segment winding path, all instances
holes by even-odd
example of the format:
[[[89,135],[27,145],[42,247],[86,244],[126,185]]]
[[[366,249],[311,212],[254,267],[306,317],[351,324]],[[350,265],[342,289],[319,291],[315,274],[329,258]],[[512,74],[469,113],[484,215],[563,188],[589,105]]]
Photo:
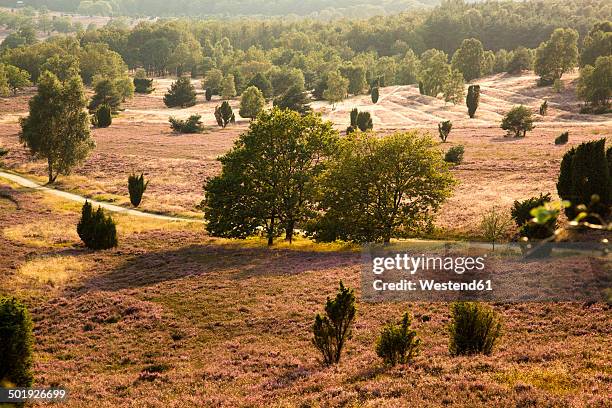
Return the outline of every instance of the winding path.
[[[180,217],[176,217],[157,214],[145,212],[133,209],[126,208],[105,202],[93,200],[76,194],[63,191],[42,185],[25,177],[8,172],[0,171],[0,177],[15,183],[23,187],[50,194],[68,200],[83,203],[87,200],[94,206],[99,206],[111,212],[119,213],[148,218],[157,219],[167,221],[196,222],[202,224],[205,220]]]

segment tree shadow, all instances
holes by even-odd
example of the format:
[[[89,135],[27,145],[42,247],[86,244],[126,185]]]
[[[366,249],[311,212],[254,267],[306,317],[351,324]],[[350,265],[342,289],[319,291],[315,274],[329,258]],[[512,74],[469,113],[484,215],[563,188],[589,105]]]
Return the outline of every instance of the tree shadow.
[[[239,280],[246,279],[257,276],[271,276],[294,275],[309,271],[325,270],[331,268],[358,265],[360,261],[360,255],[352,252],[322,252],[276,249],[252,248],[224,245],[200,244],[165,251],[149,252],[132,257],[108,272],[93,276],[82,282],[80,290],[88,291],[95,290],[116,291],[126,289],[143,287],[193,276],[205,275],[211,273],[226,273],[225,278]]]

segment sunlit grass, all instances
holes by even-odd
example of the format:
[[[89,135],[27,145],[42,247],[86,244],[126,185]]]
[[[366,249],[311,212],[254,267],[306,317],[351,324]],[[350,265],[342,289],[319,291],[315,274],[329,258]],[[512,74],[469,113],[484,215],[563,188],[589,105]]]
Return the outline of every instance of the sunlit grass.
[[[42,284],[49,284],[53,286],[57,286],[65,283],[75,276],[79,276],[89,265],[87,262],[83,261],[76,257],[72,256],[52,256],[50,257],[40,258],[28,261],[19,267],[19,275],[28,278],[32,279]]]
[[[271,249],[277,249],[316,252],[326,252],[349,251],[357,252],[361,250],[362,246],[358,244],[343,242],[319,243],[305,237],[298,236],[290,243],[282,238],[276,238]],[[215,244],[248,248],[268,248],[267,239],[263,237],[250,237],[246,239],[236,239],[214,238],[213,241]]]
[[[73,228],[65,223],[56,221],[39,221],[34,223],[22,224],[8,227],[3,229],[3,235],[8,239],[12,241],[17,242],[34,247],[64,247],[71,246],[79,239],[76,231],[76,227]]]
[[[557,367],[558,368],[548,369],[537,368],[520,370],[514,369],[501,373],[496,374],[495,378],[498,382],[506,384],[513,387],[519,383],[529,384],[537,388],[554,394],[561,395],[567,394],[575,391],[577,385],[573,377],[565,369]]]

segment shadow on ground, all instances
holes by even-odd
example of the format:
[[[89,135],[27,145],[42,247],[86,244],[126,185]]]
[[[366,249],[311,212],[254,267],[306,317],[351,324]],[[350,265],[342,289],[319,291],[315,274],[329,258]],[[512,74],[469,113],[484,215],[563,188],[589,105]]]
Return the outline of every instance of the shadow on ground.
[[[113,291],[150,286],[163,282],[181,279],[187,277],[214,273],[228,279],[246,279],[258,276],[294,275],[309,271],[315,271],[341,267],[348,267],[358,265],[361,257],[359,253],[345,252],[322,252],[257,248],[245,248],[223,245],[203,244],[201,245],[192,245],[173,250],[143,253],[131,258],[109,272],[94,276],[83,282],[80,289],[85,291],[98,290]]]

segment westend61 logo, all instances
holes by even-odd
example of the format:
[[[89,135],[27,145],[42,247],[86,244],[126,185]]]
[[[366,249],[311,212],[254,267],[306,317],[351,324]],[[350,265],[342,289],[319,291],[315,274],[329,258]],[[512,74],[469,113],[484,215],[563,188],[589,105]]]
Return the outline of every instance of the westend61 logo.
[[[364,300],[370,302],[393,301],[440,301],[475,300],[508,302],[551,301],[600,301],[606,298],[609,288],[612,260],[605,256],[597,243],[554,243],[538,245],[537,251],[526,251],[518,242],[498,246],[494,252],[490,244],[481,242],[463,242],[407,241],[383,245],[372,244],[364,246],[362,253],[362,294]]]
[[[427,256],[423,254],[416,257],[405,253],[384,257],[380,256],[372,258],[372,273],[380,278],[372,280],[372,288],[377,291],[473,291],[492,290],[492,284],[490,279],[475,279],[459,282],[451,280],[440,281],[435,279],[405,279],[386,281],[379,276],[387,272],[398,272],[403,275],[415,275],[420,271],[435,271],[447,273],[451,272],[457,275],[485,270],[485,260],[488,255],[478,256]]]

